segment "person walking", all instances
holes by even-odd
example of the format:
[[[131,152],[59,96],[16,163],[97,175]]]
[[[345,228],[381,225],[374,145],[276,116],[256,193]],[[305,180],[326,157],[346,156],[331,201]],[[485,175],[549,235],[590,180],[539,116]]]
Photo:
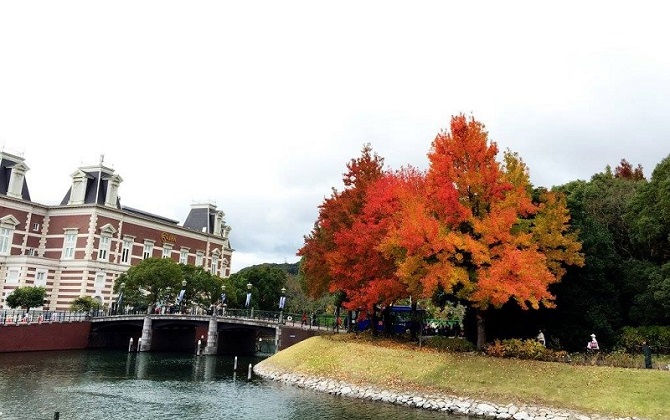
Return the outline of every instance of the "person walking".
[[[648,345],[647,341],[643,341],[642,347],[642,351],[644,356],[645,366],[646,369],[651,369],[652,367],[652,358],[650,346]]]

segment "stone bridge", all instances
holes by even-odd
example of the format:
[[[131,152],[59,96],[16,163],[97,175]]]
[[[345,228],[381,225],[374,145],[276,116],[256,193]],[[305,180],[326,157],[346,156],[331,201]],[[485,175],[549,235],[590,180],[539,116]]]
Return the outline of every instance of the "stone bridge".
[[[250,354],[258,351],[275,352],[314,335],[325,333],[328,329],[308,328],[287,325],[280,321],[281,317],[273,317],[258,318],[239,316],[171,314],[126,314],[91,317],[91,330],[89,348],[128,348],[128,351],[192,351],[197,354],[240,353]]]

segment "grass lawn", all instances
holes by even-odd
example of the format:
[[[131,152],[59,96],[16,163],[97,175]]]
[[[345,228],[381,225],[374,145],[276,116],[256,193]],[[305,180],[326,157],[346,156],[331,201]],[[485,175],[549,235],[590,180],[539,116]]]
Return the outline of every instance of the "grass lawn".
[[[652,419],[670,419],[670,371],[633,369],[598,366],[575,366],[570,364],[496,358],[470,353],[445,353],[391,341],[350,335],[335,335],[310,338],[276,354],[263,362],[280,370],[309,375],[336,378],[350,383],[376,385],[383,388],[416,390],[428,393],[432,391],[479,399],[499,404],[518,403],[541,406],[572,409],[580,412],[619,416],[634,416]]]

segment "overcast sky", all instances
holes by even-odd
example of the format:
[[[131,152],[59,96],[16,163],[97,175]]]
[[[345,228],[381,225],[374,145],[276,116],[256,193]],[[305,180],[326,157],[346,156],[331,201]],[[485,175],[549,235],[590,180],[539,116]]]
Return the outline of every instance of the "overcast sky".
[[[347,161],[357,157],[366,142],[395,170],[406,164],[425,169],[431,142],[440,130],[448,127],[451,116],[464,112],[484,123],[499,148],[518,152],[529,167],[533,184],[550,187],[578,179],[586,180],[609,164],[614,168],[622,158],[643,166],[647,177],[670,150],[670,30],[662,2],[368,1],[84,1],[4,1],[0,3],[0,144],[6,151],[21,154],[30,168],[27,178],[33,201],[51,205],[61,201],[71,184],[70,174],[80,166],[98,164],[99,156],[124,179],[119,190],[122,204],[184,222],[192,202],[215,202],[232,228],[233,272],[256,263],[297,261],[296,253],[317,218],[318,206],[340,183]]]

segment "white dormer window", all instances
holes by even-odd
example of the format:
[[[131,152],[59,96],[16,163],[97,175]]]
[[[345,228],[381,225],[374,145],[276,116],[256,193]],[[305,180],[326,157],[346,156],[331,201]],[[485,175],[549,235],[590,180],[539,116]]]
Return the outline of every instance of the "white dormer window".
[[[65,229],[62,259],[73,259],[74,257],[76,245],[77,235],[78,231],[74,229]]]

